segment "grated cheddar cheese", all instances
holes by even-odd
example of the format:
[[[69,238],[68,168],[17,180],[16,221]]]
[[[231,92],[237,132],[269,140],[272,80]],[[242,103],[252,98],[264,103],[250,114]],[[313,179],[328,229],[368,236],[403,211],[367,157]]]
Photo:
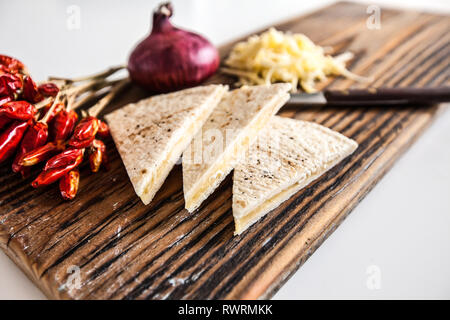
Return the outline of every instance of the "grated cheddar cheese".
[[[234,75],[239,78],[237,85],[271,84],[277,82],[287,82],[292,84],[292,91],[296,91],[299,86],[306,92],[311,93],[316,92],[315,85],[317,81],[322,81],[332,75],[341,75],[353,80],[364,81],[368,79],[355,75],[346,69],[345,63],[354,57],[352,53],[348,52],[335,57],[325,54],[324,48],[314,44],[309,38],[302,34],[294,34],[284,33],[272,28],[260,35],[250,36],[246,41],[237,43],[224,63],[230,68],[221,68],[224,73]]]

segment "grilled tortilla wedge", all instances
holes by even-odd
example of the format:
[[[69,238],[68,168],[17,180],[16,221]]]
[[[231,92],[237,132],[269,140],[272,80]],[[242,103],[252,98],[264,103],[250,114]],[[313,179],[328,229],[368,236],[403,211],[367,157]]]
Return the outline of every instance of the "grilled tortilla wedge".
[[[257,140],[250,148],[246,157],[236,165],[233,178],[233,191],[232,208],[235,224],[235,234],[240,234],[250,226],[276,207],[352,153],[357,147],[357,143],[339,133],[315,123],[275,116],[261,132]]]
[[[233,168],[240,157],[244,155],[249,146],[256,138],[259,132],[285,103],[289,98],[290,84],[278,84],[243,87],[226,93],[217,107],[212,113],[183,155],[182,163],[183,167],[183,185],[186,209],[191,212],[198,208],[201,204],[219,185]]]
[[[146,205],[150,202],[165,180],[184,150],[189,144],[194,136],[201,128],[228,88],[222,85],[210,85],[191,88],[171,93],[154,96],[126,106],[111,113],[105,117],[110,127],[112,136],[125,166],[136,193]]]

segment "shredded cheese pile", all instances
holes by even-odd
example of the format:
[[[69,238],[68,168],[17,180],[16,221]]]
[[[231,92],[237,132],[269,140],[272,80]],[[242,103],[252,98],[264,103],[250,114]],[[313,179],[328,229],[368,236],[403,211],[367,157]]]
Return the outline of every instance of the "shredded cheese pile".
[[[322,81],[331,75],[342,75],[353,80],[362,81],[367,80],[346,70],[345,63],[354,56],[348,52],[335,57],[325,54],[324,48],[316,45],[307,37],[302,34],[286,34],[273,28],[259,35],[255,35],[235,45],[225,63],[229,68],[221,69],[225,73],[234,75],[239,77],[238,85],[270,84],[276,82],[288,82],[292,84],[293,92],[297,91],[298,85],[306,92],[311,93],[316,91],[316,81]]]

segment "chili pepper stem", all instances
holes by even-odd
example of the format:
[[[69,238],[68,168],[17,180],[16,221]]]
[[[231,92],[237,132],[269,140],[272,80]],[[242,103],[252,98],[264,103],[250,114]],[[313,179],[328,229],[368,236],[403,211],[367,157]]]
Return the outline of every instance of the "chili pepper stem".
[[[89,92],[86,96],[76,101],[77,96],[79,95],[74,95],[74,97],[72,101],[69,100],[68,109],[69,110],[74,110],[94,99],[98,96],[98,92],[102,89],[107,87],[111,87],[118,83],[121,80],[113,80],[111,81],[102,81],[100,82],[92,88],[93,90]],[[78,94],[83,93],[85,92],[81,92]],[[87,92],[88,90],[84,91]]]
[[[125,78],[112,87],[111,91],[94,105],[93,106],[89,108],[87,112],[89,116],[97,117],[99,113],[103,110],[106,105],[113,100],[115,96],[119,93],[131,83],[129,78]]]
[[[39,102],[34,105],[37,110],[38,110],[48,105],[53,99],[53,97],[48,97],[43,100]]]
[[[68,102],[69,102],[66,109],[68,110],[72,110],[77,108],[78,107],[82,105],[80,104],[75,103],[76,99],[79,95],[88,91],[92,89],[95,91],[103,87],[108,86],[108,82],[104,79],[95,79],[87,82],[81,85],[77,86],[70,86],[65,90],[64,91],[68,98]]]
[[[75,95],[71,95],[67,97],[67,103],[66,110],[69,110],[67,111],[74,109],[73,106],[75,103],[77,96],[77,95],[73,94]]]
[[[108,69],[99,73],[93,75],[76,78],[72,78],[72,79],[68,78],[54,77],[49,77],[49,80],[63,80],[69,82],[69,83],[78,82],[89,80],[102,78],[102,79],[106,78],[111,75],[118,71],[123,69],[127,67],[126,66],[125,64],[123,65],[116,66]]]
[[[60,89],[67,85],[67,81],[65,80],[60,80],[59,79],[51,81],[54,84]],[[37,82],[38,87],[45,84],[49,83],[50,81],[51,80],[48,80],[44,81]]]
[[[65,90],[64,90],[67,96],[76,95],[84,92],[94,87],[98,84],[107,81],[104,79],[92,79],[94,80],[90,80],[83,84],[76,86],[70,86]]]
[[[40,122],[45,123],[47,123],[48,120],[51,115],[59,102],[61,99],[62,95],[62,91],[59,91],[57,95],[54,100],[52,105],[44,116],[40,121]]]

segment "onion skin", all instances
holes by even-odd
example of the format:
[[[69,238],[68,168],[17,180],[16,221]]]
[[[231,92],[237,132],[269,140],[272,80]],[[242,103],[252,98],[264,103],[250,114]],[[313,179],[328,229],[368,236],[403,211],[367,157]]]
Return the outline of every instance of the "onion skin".
[[[153,26],[150,35],[146,38],[134,49],[129,58],[128,65],[128,71],[133,82],[147,90],[156,93],[164,93],[198,85],[215,73],[219,65],[220,59],[217,49],[207,40],[200,35],[177,28],[172,25],[169,19],[173,13],[171,3],[161,5],[153,15]]]

